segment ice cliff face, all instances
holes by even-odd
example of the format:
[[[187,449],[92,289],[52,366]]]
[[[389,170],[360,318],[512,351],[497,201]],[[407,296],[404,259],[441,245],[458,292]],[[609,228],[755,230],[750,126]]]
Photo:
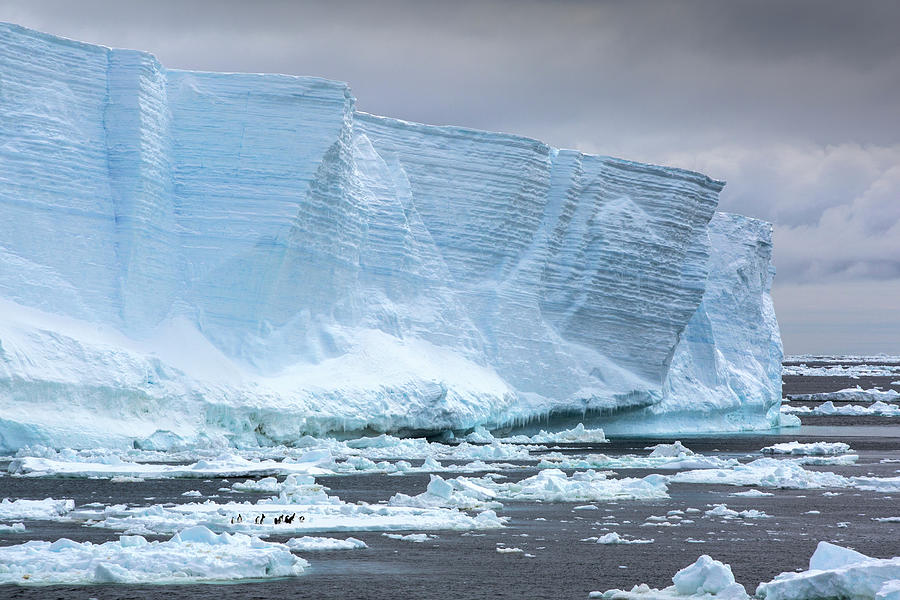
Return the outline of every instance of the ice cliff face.
[[[146,53],[81,44],[3,23],[0,36],[0,451],[31,443],[64,445],[197,443],[206,436],[238,444],[288,442],[304,433],[359,430],[427,431],[520,425],[551,417],[588,417],[612,428],[633,430],[732,429],[770,426],[778,416],[781,348],[769,294],[771,242],[768,224],[714,212],[722,184],[696,173],[565,151],[519,136],[410,123],[357,112],[347,85],[315,78],[169,71]]]

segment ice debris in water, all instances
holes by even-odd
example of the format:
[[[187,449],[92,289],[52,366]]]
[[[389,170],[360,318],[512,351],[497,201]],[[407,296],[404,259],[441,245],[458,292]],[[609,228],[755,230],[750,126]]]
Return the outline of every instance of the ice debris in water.
[[[616,532],[610,532],[599,537],[596,541],[597,544],[606,545],[629,544],[644,544],[653,543],[655,539],[647,539],[631,538],[621,535]]]
[[[745,519],[751,519],[770,518],[770,515],[756,509],[749,509],[742,511],[737,511],[729,508],[724,504],[715,504],[711,509],[706,511],[704,515],[711,517],[721,517],[727,519],[734,519],[738,518]]]
[[[360,549],[368,548],[367,544],[361,540],[351,537],[344,539],[325,537],[304,536],[297,538],[290,538],[284,543],[291,549],[297,551],[330,551]]]
[[[881,401],[888,402],[900,400],[900,391],[891,390],[865,389],[857,386],[854,388],[848,388],[833,392],[816,393],[806,394],[793,394],[786,396],[789,401],[816,402],[835,401],[844,402],[864,402]]]
[[[5,524],[0,524],[0,532],[23,533],[27,530],[24,523],[18,522],[9,525]]]
[[[819,542],[817,549],[810,559],[808,571],[799,572],[783,572],[770,582],[762,583],[757,587],[756,596],[764,600],[812,600],[822,598],[852,598],[856,600],[896,600],[900,595],[900,557],[885,559],[872,558],[855,551],[826,542]]]
[[[850,449],[850,445],[842,442],[835,442],[831,443],[827,442],[803,443],[792,441],[794,442],[779,443],[762,448],[761,452],[767,454],[809,455],[833,455],[848,453]]]
[[[402,535],[404,534],[399,534],[383,533],[382,535],[389,538],[401,541],[416,543],[423,543],[438,536],[430,535],[424,533],[410,534]]]
[[[166,534],[189,526],[202,525],[217,530],[235,531],[260,535],[332,531],[383,531],[420,529],[438,529],[471,530],[503,527],[506,518],[497,516],[493,510],[484,510],[474,516],[453,508],[396,504],[390,506],[362,503],[350,504],[327,494],[327,488],[319,484],[311,476],[293,475],[278,485],[278,494],[255,502],[212,502],[140,506],[115,505],[98,509],[82,508],[70,514],[70,518],[93,521],[93,526],[144,534]],[[279,515],[298,515],[290,522],[274,523]]]
[[[161,584],[227,581],[292,576],[300,575],[309,563],[294,555],[285,545],[266,542],[244,534],[216,534],[201,525],[182,530],[167,541],[148,541],[142,536],[124,535],[117,540],[100,544],[80,543],[64,538],[54,542],[30,541],[19,545],[0,547],[0,584],[42,585],[118,583],[141,584]]]
[[[820,542],[810,561],[808,570],[800,572],[782,572],[771,581],[758,584],[755,595],[760,600],[820,600],[824,598],[851,598],[855,600],[897,600],[900,589],[900,557],[885,559],[871,558],[856,551],[826,542]],[[612,590],[605,592],[591,592],[590,597],[620,600],[662,600],[692,598],[698,600],[750,600],[744,588],[735,582],[730,566],[703,555],[693,564],[678,572],[673,578],[674,585],[660,590],[651,588],[645,584],[636,585],[630,591]]]
[[[671,482],[722,485],[749,486],[795,489],[803,489],[833,487],[849,487],[851,483],[850,479],[834,473],[807,470],[792,460],[782,460],[771,458],[760,458],[752,462],[725,469],[715,469],[686,471],[667,476]]]
[[[47,498],[43,500],[35,500],[21,499],[11,500],[5,497],[0,503],[0,520],[28,519],[45,520],[51,520],[67,514],[73,510],[75,505],[74,500],[70,499],[59,499]]]
[[[782,412],[791,413],[800,413],[813,416],[830,416],[834,415],[843,416],[900,416],[900,406],[879,401],[874,402],[869,406],[849,405],[835,406],[831,400],[816,407],[812,408],[804,406],[797,406],[783,405],[781,408]]]
[[[489,478],[461,478],[491,491],[498,500],[566,502],[589,502],[603,500],[628,499],[657,499],[668,498],[666,479],[660,475],[652,474],[642,478],[609,478],[607,473],[590,470],[582,472],[576,472],[569,476],[560,469],[546,469],[533,476],[525,478],[517,482],[499,482]]]
[[[471,510],[497,510],[503,507],[501,503],[495,500],[497,494],[492,490],[471,479],[462,477],[444,480],[441,476],[432,475],[425,492],[412,497],[401,493],[396,494],[389,500],[388,504],[393,506],[444,507]]]
[[[674,585],[663,589],[654,589],[645,584],[635,585],[630,592],[616,589],[605,592],[591,592],[590,597],[620,600],[637,600],[641,599],[660,600],[683,598],[734,600],[750,600],[745,588],[736,582],[730,566],[713,559],[707,555],[702,555],[691,565],[677,572],[672,579]]]

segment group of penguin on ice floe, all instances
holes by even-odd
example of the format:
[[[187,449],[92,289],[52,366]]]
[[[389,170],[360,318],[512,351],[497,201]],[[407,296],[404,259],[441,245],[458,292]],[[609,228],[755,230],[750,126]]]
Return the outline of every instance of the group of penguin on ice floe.
[[[305,521],[305,517],[301,514],[298,518],[295,512],[294,514],[288,515],[283,514],[274,518],[274,524],[292,524],[296,517],[299,522]],[[264,513],[256,516],[254,519],[254,524],[264,524],[266,516]],[[243,519],[242,514],[238,514],[236,518],[234,517],[231,518],[231,524],[242,523]]]

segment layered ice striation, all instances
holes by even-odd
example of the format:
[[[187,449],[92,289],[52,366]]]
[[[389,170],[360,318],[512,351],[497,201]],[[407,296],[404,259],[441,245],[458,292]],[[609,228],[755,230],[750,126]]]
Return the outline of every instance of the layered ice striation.
[[[567,426],[585,420],[613,431],[730,430],[773,426],[778,422],[781,346],[769,292],[772,275],[770,225],[739,216],[714,213],[722,183],[697,173],[560,150],[524,137],[451,127],[428,126],[356,112],[347,84],[310,77],[192,72],[164,69],[152,55],[75,42],[0,23],[0,447],[4,451],[35,443],[58,447],[129,446],[156,449],[214,441],[236,444],[289,443],[301,435],[340,431],[428,432],[521,426],[552,417]]]

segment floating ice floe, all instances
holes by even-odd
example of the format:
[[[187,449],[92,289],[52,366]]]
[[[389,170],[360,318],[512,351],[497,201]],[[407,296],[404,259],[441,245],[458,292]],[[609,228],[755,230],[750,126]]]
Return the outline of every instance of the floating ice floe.
[[[607,443],[608,441],[603,430],[599,428],[595,429],[587,429],[581,422],[577,426],[572,429],[550,433],[543,430],[536,434],[531,436],[519,435],[501,438],[501,442],[521,444],[580,443]]]
[[[888,402],[900,400],[900,392],[894,390],[864,389],[858,386],[857,387],[844,389],[834,392],[830,392],[806,394],[791,394],[786,397],[791,401],[814,402],[836,401],[841,402],[868,402],[879,401]]]
[[[773,493],[766,492],[756,489],[752,489],[744,491],[729,494],[730,496],[743,497],[754,497],[752,498],[769,497],[774,496]]]
[[[720,517],[726,519],[756,519],[769,518],[772,516],[756,509],[750,509],[741,511],[737,511],[729,508],[724,504],[714,504],[711,509],[706,511],[705,515],[709,517]]]
[[[368,504],[349,504],[327,494],[327,488],[317,484],[311,476],[292,475],[281,484],[278,495],[255,502],[207,502],[170,505],[153,505],[141,507],[118,505],[95,509],[83,508],[70,513],[69,517],[95,526],[139,534],[168,534],[190,526],[201,525],[217,531],[235,531],[259,536],[331,531],[439,530],[443,529],[468,530],[502,527],[507,519],[488,509],[474,516],[453,508]],[[293,516],[292,521],[275,523],[275,518],[283,515]]]
[[[678,441],[672,444],[660,444],[646,448],[652,452],[647,456],[630,455],[610,456],[603,454],[592,454],[582,457],[573,457],[560,454],[545,455],[537,466],[542,469],[550,468],[565,469],[617,469],[630,468],[637,469],[646,468],[679,470],[686,469],[725,468],[737,465],[737,459],[726,459],[696,454]]]
[[[24,533],[26,530],[24,523],[18,522],[7,525],[8,524],[0,524],[0,533],[6,532],[15,533]]]
[[[644,544],[653,543],[655,539],[647,539],[631,538],[621,535],[616,532],[611,532],[597,538],[596,543],[603,545],[632,544]]]
[[[761,452],[767,454],[809,455],[833,455],[844,454],[850,451],[850,446],[842,442],[837,442],[831,443],[827,442],[801,443],[797,441],[781,443],[762,448]]]
[[[499,482],[489,478],[457,478],[490,490],[497,500],[522,501],[579,502],[623,499],[657,499],[668,498],[666,479],[660,475],[652,474],[642,478],[608,478],[609,473],[590,470],[575,472],[570,476],[558,469],[545,469],[537,474],[516,482]]]
[[[440,507],[468,510],[498,510],[504,506],[496,500],[496,493],[490,489],[468,478],[455,478],[446,480],[436,475],[432,475],[425,492],[415,496],[410,496],[400,493],[393,496],[387,503],[393,506],[411,506],[427,508]]]
[[[132,477],[146,479],[169,478],[198,478],[300,474],[330,474],[334,471],[327,467],[334,462],[329,451],[316,450],[308,452],[298,459],[251,461],[235,454],[224,455],[212,460],[203,460],[187,465],[174,465],[120,461],[107,463],[73,462],[37,457],[19,457],[11,461],[8,468],[10,473],[23,476],[36,477],[46,476],[84,478]]]
[[[900,416],[900,405],[886,403],[878,400],[869,406],[849,405],[835,406],[833,402],[829,401],[813,408],[802,406],[796,407],[794,406],[782,405],[781,411],[787,413],[799,413],[814,416]]]
[[[838,598],[894,600],[900,596],[900,557],[888,559],[875,559],[850,549],[837,546],[827,542],[820,542],[809,563],[808,571],[782,573],[770,582],[762,583],[757,587],[756,597],[766,600],[810,600],[824,598]]]
[[[771,458],[761,458],[751,462],[726,469],[714,469],[686,471],[667,476],[670,482],[686,483],[711,484],[796,489],[809,489],[835,487],[849,487],[851,483],[850,479],[834,473],[807,470],[794,460],[782,460]]]
[[[864,357],[860,362],[863,364],[841,364],[850,357],[834,357],[826,361],[834,364],[811,367],[804,364],[784,365],[782,369],[783,375],[820,376],[835,377],[849,377],[853,378],[896,375],[900,373],[900,357]],[[785,361],[798,362],[792,360],[788,357]],[[822,362],[820,358],[815,358],[816,362]]]
[[[118,540],[95,545],[89,542],[79,543],[63,538],[54,542],[30,541],[20,545],[0,547],[0,584],[38,585],[118,583],[141,584],[158,584],[214,582],[293,576],[300,575],[309,563],[294,555],[285,545],[265,542],[257,538],[241,534],[216,534],[204,527],[192,527],[175,534],[169,541],[151,542],[140,536],[121,536]]]
[[[729,565],[717,561],[706,555],[701,555],[695,563],[677,572],[672,579],[673,585],[663,589],[654,589],[645,584],[635,585],[630,592],[616,589],[605,592],[591,592],[589,597],[619,600],[664,600],[682,598],[733,600],[750,600],[744,587],[736,582]]]
[[[820,600],[826,598],[844,598],[856,600],[896,600],[900,591],[900,557],[885,559],[872,558],[850,549],[821,541],[809,562],[809,569],[801,572],[783,572],[771,581],[759,584],[754,597],[760,600]],[[591,592],[590,597],[614,600],[670,600],[690,598],[698,600],[750,600],[744,588],[735,582],[730,566],[703,555],[693,564],[678,572],[673,578],[674,585],[660,590],[651,588],[645,584],[634,586],[630,591],[612,590],[605,592]]]
[[[324,537],[304,536],[297,538],[290,538],[285,543],[291,550],[300,551],[335,551],[342,550],[363,549],[368,548],[367,544],[361,540],[351,537],[344,539]]]
[[[861,490],[882,492],[889,493],[900,492],[900,477],[881,478],[875,477],[853,477],[851,480],[856,488]]]
[[[11,500],[5,497],[0,503],[0,520],[13,520],[24,519],[47,520],[57,519],[73,510],[75,506],[74,500],[68,499],[59,499],[47,498],[43,500],[35,500],[21,499]]]
[[[389,538],[397,540],[415,543],[423,543],[431,539],[437,538],[439,536],[424,534],[426,533],[408,534],[404,535],[400,534],[383,533],[382,535]]]

